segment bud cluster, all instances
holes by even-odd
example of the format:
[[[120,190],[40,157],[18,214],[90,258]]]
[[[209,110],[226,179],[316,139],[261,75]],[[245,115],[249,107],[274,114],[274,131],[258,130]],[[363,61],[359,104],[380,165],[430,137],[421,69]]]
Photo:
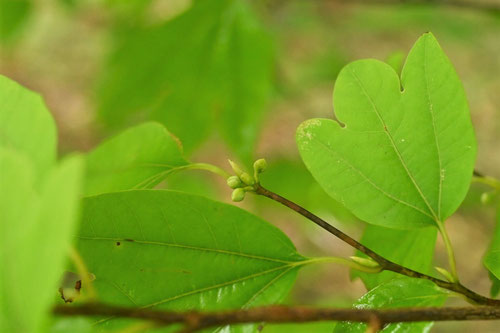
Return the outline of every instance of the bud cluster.
[[[227,184],[230,188],[234,189],[232,193],[232,200],[236,202],[242,201],[245,197],[245,193],[251,191],[255,191],[255,185],[259,183],[259,174],[265,171],[267,167],[267,163],[265,159],[259,159],[255,161],[253,166],[254,170],[253,177],[248,173],[242,170],[243,169],[233,161],[229,160],[229,162],[235,174],[227,179]]]

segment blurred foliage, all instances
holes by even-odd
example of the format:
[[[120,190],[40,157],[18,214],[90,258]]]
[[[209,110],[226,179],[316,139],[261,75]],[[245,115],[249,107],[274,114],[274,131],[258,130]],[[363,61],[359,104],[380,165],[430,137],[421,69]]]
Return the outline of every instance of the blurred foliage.
[[[12,39],[18,34],[22,27],[26,22],[32,7],[32,4],[30,0],[0,0],[0,42],[8,42]]]
[[[251,160],[261,118],[271,91],[272,84],[273,50],[270,38],[262,28],[245,2],[230,0],[197,1],[189,10],[172,20],[162,24],[139,28],[133,31],[117,45],[106,66],[98,91],[99,112],[106,124],[116,128],[133,119],[152,118],[165,124],[183,143],[186,151],[190,152],[206,138],[214,127],[218,126],[222,136],[239,157],[247,162]]]

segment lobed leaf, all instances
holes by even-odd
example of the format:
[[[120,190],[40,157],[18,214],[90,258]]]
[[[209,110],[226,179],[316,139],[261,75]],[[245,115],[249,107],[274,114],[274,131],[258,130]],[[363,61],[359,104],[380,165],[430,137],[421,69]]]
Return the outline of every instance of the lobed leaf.
[[[328,194],[342,203],[361,219],[373,224],[393,228],[405,229],[429,226],[445,220],[457,209],[467,192],[472,175],[476,152],[476,144],[464,91],[460,81],[451,64],[432,34],[426,33],[416,43],[408,55],[400,80],[393,68],[386,64],[372,59],[353,62],[345,67],[338,76],[334,91],[334,110],[339,122],[329,119],[313,119],[305,122],[297,129],[297,143],[304,163]]]
[[[305,258],[298,254],[290,241],[281,231],[264,221],[236,207],[212,201],[203,197],[177,192],[158,190],[134,190],[90,197],[84,200],[84,208],[78,248],[89,269],[96,277],[94,283],[101,301],[111,304],[136,306],[146,308],[180,310],[196,309],[211,310],[248,307],[279,302],[287,293],[294,281],[298,268],[308,262]],[[103,328],[112,328],[121,325],[120,321],[104,318],[96,323]]]

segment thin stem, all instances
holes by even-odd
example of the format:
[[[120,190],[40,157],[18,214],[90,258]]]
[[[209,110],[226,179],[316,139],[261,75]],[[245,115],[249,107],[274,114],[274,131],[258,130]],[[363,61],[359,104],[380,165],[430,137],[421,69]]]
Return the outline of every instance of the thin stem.
[[[437,224],[447,252],[449,265],[451,270],[452,277],[453,277],[455,281],[453,282],[458,282],[459,280],[456,267],[456,262],[454,252],[447,231],[445,227],[444,222],[438,221]]]
[[[444,321],[491,320],[500,320],[500,307],[483,306],[471,307],[435,307],[413,308],[381,309],[339,309],[274,306],[212,312],[200,312],[196,311],[178,312],[104,305],[104,304],[91,303],[73,306],[59,305],[53,309],[54,314],[65,316],[99,316],[141,319],[151,321],[164,326],[175,324],[184,324],[183,332],[194,332],[211,327],[224,326],[234,324],[267,322],[265,323],[299,323],[319,321],[346,321],[372,323],[377,321],[381,324],[401,322]]]
[[[500,191],[500,181],[495,178],[487,176],[473,176],[472,178],[472,182],[481,183],[489,186],[498,191]]]
[[[311,264],[316,263],[333,263],[342,265],[350,268],[368,273],[377,273],[381,271],[380,267],[372,267],[364,266],[353,261],[344,258],[338,257],[320,257],[318,258],[312,258],[304,262],[297,262],[297,265]]]
[[[395,263],[381,256],[333,226],[327,222],[304,208],[289,200],[279,195],[264,188],[259,184],[255,184],[255,193],[267,197],[295,211],[329,232],[354,248],[365,254],[374,260],[380,265],[382,270],[390,271],[410,277],[424,279],[431,281],[440,287],[463,295],[472,303],[477,304],[495,306],[500,306],[500,300],[492,299],[478,294],[467,288],[458,282],[451,282],[436,278],[429,275],[418,272]]]
[[[193,169],[200,170],[205,170],[211,172],[220,176],[226,179],[232,175],[230,174],[221,168],[217,166],[211,164],[205,163],[192,163],[184,167],[182,167],[182,169],[189,170],[195,170]]]
[[[145,166],[164,167],[168,167],[168,169],[153,175],[139,183],[133,188],[138,189],[148,188],[153,185],[161,182],[167,178],[170,175],[180,171],[187,170],[203,170],[208,171],[221,176],[226,179],[231,175],[224,170],[214,165],[206,163],[190,163],[190,164],[174,167],[170,165],[162,164],[145,164]]]

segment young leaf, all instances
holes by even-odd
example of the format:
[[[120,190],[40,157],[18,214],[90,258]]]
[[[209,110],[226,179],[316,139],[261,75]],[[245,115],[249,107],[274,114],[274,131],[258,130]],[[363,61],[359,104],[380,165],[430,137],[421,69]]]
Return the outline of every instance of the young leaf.
[[[161,124],[148,122],[129,129],[100,145],[87,155],[87,171],[85,187],[85,194],[90,195],[136,188],[152,188],[164,179],[166,175],[173,172],[177,169],[188,164],[182,153],[182,148],[178,140],[169,133]]]
[[[55,124],[50,113],[46,108],[41,97],[37,94],[30,91],[6,77],[0,75],[0,147],[5,147],[27,155],[33,164],[35,175],[35,179],[42,180],[41,176],[49,170],[55,161],[56,155],[56,143],[57,137]]]
[[[83,171],[83,159],[77,156],[66,159],[50,171],[46,178],[42,180],[39,193],[35,189],[35,174],[30,166],[30,162],[24,155],[0,148],[0,231],[0,265],[3,271],[0,275],[0,332],[39,332],[46,321],[57,290],[58,281],[62,273],[66,255],[76,223],[81,179]]]
[[[490,273],[490,278],[492,282],[491,294],[495,297],[498,292],[500,284],[499,280],[500,278],[500,212],[497,218],[497,222],[492,240],[488,250],[483,260],[483,263]]]
[[[354,62],[346,66],[339,75],[334,90],[334,108],[337,117],[345,126],[331,119],[314,119],[304,122],[297,130],[297,142],[303,160],[315,178],[331,196],[340,201],[362,220],[381,226],[404,229],[429,226],[443,221],[453,213],[463,200],[471,180],[476,151],[476,144],[464,91],[459,79],[451,64],[432,34],[426,33],[416,43],[410,52],[403,69],[400,81],[395,71],[388,65],[376,60],[363,60]]]
[[[128,38],[115,48],[99,86],[99,114],[110,127],[146,117],[162,122],[182,141],[188,153],[198,146],[211,132],[216,119],[223,137],[239,156],[249,162],[259,126],[270,93],[274,55],[270,38],[259,24],[247,1],[214,0],[210,1],[195,1],[190,9],[181,15],[160,25],[152,26],[130,33]]]
[[[403,277],[404,278],[395,279],[381,285],[373,289],[359,299],[354,305],[355,308],[369,309],[374,308],[422,307],[429,306],[440,306],[445,302],[447,295],[444,291],[431,282],[426,280]],[[393,323],[385,327],[381,332],[427,332],[434,323],[421,322],[423,323]],[[366,332],[366,324],[360,323],[340,322],[335,328],[334,333],[353,332],[358,332],[362,333]]]
[[[198,196],[163,190],[136,190],[99,195],[85,199],[83,217],[78,247],[91,273],[95,275],[94,283],[101,301],[108,303],[158,309],[186,310],[191,309],[212,310],[234,308],[242,308],[279,302],[287,293],[294,281],[298,268],[307,263],[306,259],[298,254],[290,241],[281,231],[264,221],[236,207],[216,202]],[[102,320],[97,323],[103,327],[115,327],[115,320]]]
[[[437,229],[432,227],[409,231],[390,229],[368,224],[361,239],[361,243],[379,254],[392,261],[404,266],[423,273],[429,273],[433,257],[437,235]],[[383,283],[399,277],[401,275],[391,272],[385,271],[376,274],[360,272],[356,270],[352,270],[350,275],[354,278],[359,277],[369,290]],[[366,256],[358,251],[356,256]]]

